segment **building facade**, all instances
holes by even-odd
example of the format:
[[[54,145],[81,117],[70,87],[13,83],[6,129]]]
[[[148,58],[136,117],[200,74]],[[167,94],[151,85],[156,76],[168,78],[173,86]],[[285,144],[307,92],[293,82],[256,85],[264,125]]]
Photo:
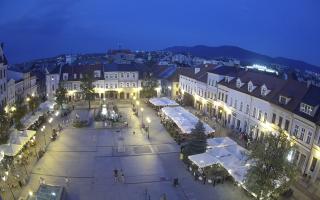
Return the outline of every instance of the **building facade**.
[[[3,108],[5,107],[7,100],[7,61],[3,51],[3,44],[1,44],[0,47],[0,109],[1,107]]]
[[[83,99],[84,97],[80,86],[83,78],[88,75],[92,76],[96,99],[103,99],[107,98],[114,99],[131,99],[135,97],[139,99],[141,87],[141,80],[138,78],[142,76],[143,71],[143,67],[139,67],[135,65],[131,64],[105,64],[83,65],[65,65],[60,67],[52,72],[47,74],[46,78],[47,92],[47,96],[52,99],[53,99],[55,95],[55,91],[61,83],[68,91],[67,96],[70,101]]]
[[[263,138],[265,134],[275,133],[282,129],[296,146],[293,158],[293,161],[298,167],[302,173],[311,176],[313,181],[318,181],[320,164],[319,140],[320,104],[320,88],[296,81],[283,79],[273,74],[265,73],[260,72],[237,67],[221,66],[217,66],[209,68],[201,68],[201,70],[193,73],[182,73],[179,78],[179,83],[180,89],[184,95],[187,94],[193,98],[193,103],[194,107],[211,117],[216,119],[225,126],[238,132],[246,132],[253,140]]]

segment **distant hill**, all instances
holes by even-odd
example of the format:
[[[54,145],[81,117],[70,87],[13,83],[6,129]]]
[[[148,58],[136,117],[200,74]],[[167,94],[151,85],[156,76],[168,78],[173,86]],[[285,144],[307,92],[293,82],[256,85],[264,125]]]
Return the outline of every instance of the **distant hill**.
[[[174,53],[190,53],[191,55],[208,59],[225,58],[232,58],[240,60],[242,64],[266,64],[264,65],[277,64],[287,66],[292,69],[294,68],[302,70],[306,69],[311,71],[320,72],[320,67],[306,63],[306,62],[296,60],[280,57],[271,57],[247,50],[234,46],[226,46],[212,47],[201,45],[189,47],[183,46],[175,46],[164,49],[167,51],[170,51]]]

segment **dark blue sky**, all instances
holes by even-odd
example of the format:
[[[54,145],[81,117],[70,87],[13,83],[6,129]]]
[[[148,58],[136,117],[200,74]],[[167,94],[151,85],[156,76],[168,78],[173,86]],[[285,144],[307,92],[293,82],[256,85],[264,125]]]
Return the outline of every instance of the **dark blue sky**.
[[[213,46],[226,45],[235,45],[243,48],[272,56],[280,56],[303,60],[312,64],[320,65],[320,0],[314,0],[21,0],[17,1],[9,0],[0,0],[0,41],[5,42],[5,49],[9,62],[13,63],[65,53],[104,52],[110,48],[116,48],[120,42],[124,48],[130,48],[134,50],[154,50],[176,45],[194,45],[201,44]]]

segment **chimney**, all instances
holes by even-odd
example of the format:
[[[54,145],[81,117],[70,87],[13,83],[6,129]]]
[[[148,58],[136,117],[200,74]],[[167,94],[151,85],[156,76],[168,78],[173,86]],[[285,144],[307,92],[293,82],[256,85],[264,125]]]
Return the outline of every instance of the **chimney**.
[[[195,71],[194,71],[196,75],[200,70],[200,68],[194,68]]]

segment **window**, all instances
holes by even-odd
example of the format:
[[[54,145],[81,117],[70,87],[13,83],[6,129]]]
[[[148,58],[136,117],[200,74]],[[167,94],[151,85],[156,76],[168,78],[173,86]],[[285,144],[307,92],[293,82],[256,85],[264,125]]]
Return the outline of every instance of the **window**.
[[[64,81],[68,80],[68,73],[64,73],[63,75],[63,79]]]
[[[249,82],[248,85],[248,91],[251,92],[253,91],[253,86],[252,82]]]
[[[290,124],[289,120],[285,120],[285,123],[284,130],[288,131],[289,129],[289,122]]]
[[[135,78],[135,73],[132,73],[132,77]]]
[[[309,115],[311,115],[312,111],[313,111],[313,107],[303,103],[301,103],[300,107],[300,111],[305,113]]]
[[[130,74],[128,72],[126,77],[129,78],[130,76]]]
[[[77,79],[77,74],[74,74],[74,79]]]
[[[272,123],[275,124],[276,118],[276,114],[273,113],[272,118]]]
[[[313,158],[310,168],[310,170],[312,173],[315,169],[317,161],[317,158],[313,157]]]
[[[108,74],[105,74],[105,79],[108,79],[109,78]]]
[[[237,100],[235,100],[234,107],[236,110],[237,108]]]
[[[221,98],[222,102],[224,99],[224,93],[222,93]]]
[[[233,98],[231,96],[230,101],[230,106],[234,105],[233,104]]]
[[[278,125],[281,129],[282,123],[283,118],[280,116],[279,115]]]
[[[299,130],[299,126],[297,125],[296,124],[293,132],[293,135],[297,137]]]
[[[98,70],[94,71],[94,78],[100,78],[100,72],[101,71]]]
[[[130,87],[128,81],[126,84],[126,87]]]
[[[305,130],[304,128],[301,128],[301,131],[299,139],[303,141],[304,140]]]
[[[279,103],[285,105],[287,104],[287,98],[283,96],[279,96]]]
[[[254,107],[252,115],[254,117],[256,117],[256,108]]]
[[[246,110],[246,114],[249,114],[249,109],[250,111],[249,105],[247,103]]]
[[[117,84],[115,84],[115,88],[117,88]]]
[[[239,88],[241,87],[241,80],[238,78],[236,83],[236,87]]]
[[[83,74],[80,74],[80,79],[84,78],[83,77]]]
[[[310,144],[312,136],[312,132],[310,131],[308,131],[308,133],[306,141],[307,144]]]
[[[106,89],[108,89],[108,84],[106,84]]]
[[[242,113],[243,107],[243,102],[241,102],[240,105],[240,110]]]
[[[265,111],[264,116],[264,121],[266,124],[267,120],[267,113]]]
[[[265,85],[264,84],[261,88],[261,94],[262,96],[266,96],[267,94],[267,89]]]
[[[225,103],[227,103],[228,97],[227,93],[225,96]]]
[[[136,87],[136,84],[134,83],[132,83],[132,87]]]
[[[121,78],[125,77],[124,76],[124,73],[121,73]]]
[[[258,120],[261,120],[262,116],[262,111],[259,111],[258,116]]]
[[[117,79],[118,75],[119,74],[115,74],[115,79]]]

